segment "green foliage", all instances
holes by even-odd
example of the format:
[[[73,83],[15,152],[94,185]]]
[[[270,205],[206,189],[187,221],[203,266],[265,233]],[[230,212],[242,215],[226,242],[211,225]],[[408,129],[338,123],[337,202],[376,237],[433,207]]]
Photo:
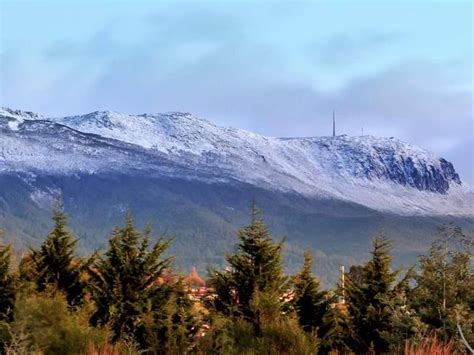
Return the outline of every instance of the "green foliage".
[[[216,297],[210,305],[210,309],[221,323],[211,322],[211,332],[199,342],[199,347],[201,353],[257,354],[266,353],[313,354],[317,347],[316,341],[312,334],[306,334],[299,326],[297,319],[290,314],[285,314],[285,303],[283,295],[288,290],[288,279],[283,275],[281,251],[283,242],[275,243],[272,238],[257,210],[253,206],[251,224],[238,232],[238,241],[235,254],[227,256],[229,267],[222,271],[211,270],[210,274],[211,278],[210,282],[216,292]]]
[[[0,245],[0,321],[11,320],[12,318],[15,299],[15,277],[12,273],[11,266],[11,247],[8,245]]]
[[[327,354],[333,350],[339,353],[344,354],[349,352],[349,348],[346,341],[347,337],[351,333],[349,321],[346,308],[344,304],[333,304],[326,313],[322,321],[323,324],[324,334],[320,339],[319,350],[319,354]]]
[[[466,237],[459,228],[445,227],[427,256],[420,257],[420,271],[409,270],[398,283],[397,271],[391,271],[391,243],[382,237],[374,239],[371,259],[367,263],[349,268],[344,289],[340,284],[337,290],[322,291],[319,279],[312,274],[313,257],[305,252],[303,267],[292,281],[292,291],[282,266],[282,242],[275,242],[254,206],[251,224],[239,231],[235,252],[227,257],[228,267],[223,270],[210,270],[210,283],[215,290],[206,300],[207,310],[199,303],[200,297],[190,296],[183,279],[171,272],[171,258],[164,257],[170,242],[160,238],[150,247],[151,230],[137,230],[129,216],[122,228],[113,229],[107,252],[95,255],[86,263],[74,258],[77,241],[67,229],[67,219],[60,209],[55,209],[53,217],[55,226],[40,248],[23,257],[19,266],[20,282],[11,270],[11,248],[0,244],[0,342],[3,352],[12,353],[78,354],[121,353],[180,354],[189,353],[260,354],[265,353],[306,354],[338,352],[343,353],[396,353],[416,349],[464,349],[459,337],[458,325],[469,343],[474,343],[474,281],[472,271],[472,238]]]
[[[183,281],[180,277],[174,284],[169,285],[172,291],[161,309],[150,307],[144,318],[144,324],[148,334],[148,342],[145,348],[152,353],[157,354],[183,354],[187,352],[192,345],[198,324],[192,311],[193,303],[187,295],[185,288],[183,286]],[[142,350],[145,344],[140,343]]]
[[[297,319],[290,317],[281,317],[279,314],[276,318],[268,319],[262,323],[261,333],[256,335],[254,327],[252,323],[240,317],[231,318],[223,316],[219,314],[213,314],[211,318],[210,327],[203,337],[199,338],[194,350],[198,354],[275,354],[314,354],[317,349],[317,343],[316,339],[302,330],[298,323]],[[268,296],[259,295],[260,299],[266,299]]]
[[[314,277],[312,273],[313,259],[311,254],[307,251],[304,255],[304,263],[302,269],[296,276],[294,280],[294,292],[295,296],[294,301],[294,306],[298,316],[300,324],[305,331],[311,332],[323,328],[323,319],[329,308],[329,304],[327,292],[320,290],[320,281]]]
[[[266,352],[270,354],[314,354],[317,349],[317,343],[315,339],[301,330],[296,319],[281,317],[272,321],[268,321],[262,329],[262,336],[257,339],[257,346],[254,352],[256,354],[261,354]],[[244,352],[246,348],[245,344],[241,344],[238,348],[242,352]]]
[[[25,278],[33,277],[39,291],[41,292],[52,286],[65,293],[69,304],[73,306],[81,305],[84,295],[84,285],[81,279],[81,274],[83,270],[83,263],[79,260],[75,259],[75,251],[78,240],[67,230],[67,217],[58,205],[53,212],[54,227],[45,240],[39,249],[32,249],[29,261],[24,264],[22,270],[29,273]]]
[[[213,308],[224,314],[239,316],[252,323],[257,334],[261,333],[261,312],[253,309],[252,304],[255,300],[256,295],[260,294],[281,296],[287,288],[287,279],[283,274],[282,259],[281,254],[283,242],[275,243],[254,205],[253,207],[251,224],[238,231],[238,241],[235,254],[227,256],[229,267],[222,271],[210,270],[210,283],[214,286],[218,298],[212,304]],[[282,307],[282,302],[279,297],[275,297],[274,301],[277,308]]]
[[[401,348],[408,340],[419,341],[429,332],[426,326],[421,320],[417,313],[411,306],[409,302],[408,296],[411,290],[410,283],[413,279],[414,275],[414,269],[410,268],[407,272],[402,280],[395,286],[393,290],[384,300],[391,314],[391,323],[389,329],[384,331],[382,335],[386,342],[390,344],[390,348],[393,352],[396,348]]]
[[[15,320],[8,325],[9,340],[6,348],[7,353],[18,354],[34,353],[49,354],[84,354],[89,346],[107,343],[109,338],[109,333],[107,329],[95,328],[90,326],[88,320],[90,310],[86,307],[77,308],[72,312],[64,296],[56,292],[52,294],[44,293],[19,297],[15,309]]]
[[[16,278],[13,274],[11,268],[11,246],[0,244],[0,351],[4,350],[5,345],[9,338],[7,330],[8,328],[8,322],[13,321],[13,314],[16,296]],[[2,232],[0,229],[0,235]]]
[[[404,307],[403,302],[397,300],[400,296],[407,279],[402,280],[401,284],[394,286],[398,271],[392,272],[391,267],[392,256],[390,256],[391,242],[383,237],[378,237],[373,241],[372,259],[361,268],[353,268],[347,276],[346,288],[347,304],[351,328],[348,334],[348,344],[356,353],[366,353],[372,350],[378,353],[388,352],[394,341],[403,342],[404,339],[394,339],[395,334],[405,334],[398,327],[405,326],[410,317],[410,311]]]
[[[313,260],[312,254],[308,251],[304,255],[304,263],[301,270],[294,278],[294,295],[293,304],[298,317],[299,323],[304,331],[316,334],[318,338],[322,340],[320,347],[320,352],[328,352],[333,346],[332,339],[328,339],[328,334],[333,332],[335,327],[339,325],[339,320],[337,312],[331,312],[330,303],[336,300],[330,297],[329,292],[320,290],[320,283],[318,279],[314,277],[312,272]]]
[[[420,272],[415,276],[416,284],[410,295],[410,302],[420,316],[422,321],[435,331],[438,337],[446,342],[453,338],[459,339],[457,324],[459,324],[468,342],[474,345],[474,277],[472,271],[472,251],[473,239],[465,235],[461,229],[450,226],[440,227],[440,233],[438,238],[432,245],[429,255],[420,257]]]
[[[142,349],[152,349],[157,352],[161,349],[166,352],[168,346],[172,346],[176,336],[181,338],[180,344],[184,344],[189,332],[187,325],[190,320],[189,310],[191,306],[190,302],[185,296],[179,282],[174,283],[165,283],[161,281],[164,271],[170,267],[171,259],[162,257],[170,242],[159,239],[150,250],[149,241],[151,232],[148,228],[142,232],[135,229],[132,219],[129,215],[123,228],[114,230],[109,244],[109,248],[105,255],[98,256],[89,268],[91,296],[97,308],[91,318],[92,325],[108,325],[112,329],[114,342],[124,337],[136,340]]]

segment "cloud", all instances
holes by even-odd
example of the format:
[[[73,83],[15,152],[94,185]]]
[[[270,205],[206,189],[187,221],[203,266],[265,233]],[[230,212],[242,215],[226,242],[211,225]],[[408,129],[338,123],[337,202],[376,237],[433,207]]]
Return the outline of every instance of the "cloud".
[[[336,67],[349,66],[381,51],[393,45],[402,40],[404,36],[400,33],[391,32],[389,33],[375,33],[369,32],[367,33],[351,34],[343,33],[335,34],[325,41],[319,41],[308,46],[308,54],[312,57],[319,63],[329,67]]]
[[[82,41],[60,40],[55,41],[45,48],[43,53],[43,57],[48,60],[65,60],[76,57],[77,58],[85,59],[90,58],[88,60],[112,56],[119,52],[123,49],[117,41],[113,37],[110,27],[106,26],[100,30],[89,39]]]
[[[431,150],[453,161],[463,178],[474,181],[472,170],[473,148],[472,85],[459,85],[459,72],[447,65],[439,66],[425,60],[398,62],[373,71],[369,74],[353,70],[338,88],[328,92],[324,81],[318,81],[318,71],[311,76],[307,67],[300,67],[300,60],[310,54],[334,69],[357,61],[363,62],[403,40],[403,34],[390,32],[351,34],[338,34],[298,51],[253,38],[245,29],[246,23],[229,10],[224,12],[204,6],[198,8],[160,11],[141,19],[142,28],[125,40],[119,38],[118,31],[124,23],[105,23],[95,35],[80,41],[56,41],[46,48],[37,59],[17,60],[11,56],[2,64],[4,103],[50,115],[73,114],[96,110],[107,109],[133,113],[169,111],[189,111],[226,126],[243,128],[274,136],[302,136],[331,134],[331,109],[337,110],[339,132],[357,136],[363,127],[366,134],[394,136]]]
[[[147,30],[154,34],[151,38],[153,43],[160,43],[167,42],[172,45],[176,43],[185,42],[223,42],[232,41],[243,36],[243,21],[229,9],[225,11],[221,8],[217,8],[204,3],[202,4],[196,4],[191,7],[183,7],[177,8],[173,7],[165,8],[146,17],[143,21],[148,25]]]

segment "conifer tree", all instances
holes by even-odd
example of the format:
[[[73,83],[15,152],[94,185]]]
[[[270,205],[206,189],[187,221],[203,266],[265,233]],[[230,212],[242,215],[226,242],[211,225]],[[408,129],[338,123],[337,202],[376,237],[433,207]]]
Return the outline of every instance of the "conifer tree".
[[[390,268],[392,259],[389,253],[391,248],[391,243],[383,237],[377,237],[373,243],[372,257],[370,261],[364,265],[359,281],[353,280],[348,274],[346,280],[346,290],[348,310],[351,323],[351,336],[350,347],[357,353],[368,353],[370,349],[376,353],[383,353],[388,351],[390,345],[385,338],[385,334],[391,331],[392,320],[391,317],[392,313],[390,308],[388,302],[392,296],[393,284],[396,278],[397,272],[392,272]]]
[[[296,276],[294,282],[294,291],[295,293],[294,304],[299,320],[300,324],[304,330],[309,332],[323,329],[323,319],[329,308],[329,304],[327,292],[320,290],[320,281],[314,277],[312,272],[313,260],[311,253],[307,250],[304,254],[304,263],[301,270]]]
[[[410,285],[413,281],[414,273],[414,269],[412,266],[406,273],[402,280],[396,284],[392,291],[384,300],[389,310],[391,323],[387,330],[381,332],[383,339],[390,345],[391,349],[400,349],[405,346],[408,340],[416,342],[421,341],[423,336],[427,335],[427,328],[409,302],[408,297],[411,291]]]
[[[348,319],[347,310],[345,304],[339,303],[334,303],[333,306],[328,309],[323,319],[323,330],[322,335],[319,339],[319,345],[318,354],[328,354],[334,351],[338,354],[344,354],[349,353],[349,348],[347,345],[348,334],[350,334],[350,323]]]
[[[315,333],[320,340],[326,340],[324,344],[320,343],[319,353],[328,353],[332,346],[331,339],[326,338],[332,330],[331,328],[339,325],[339,320],[336,313],[330,314],[330,305],[331,299],[328,292],[320,290],[320,281],[314,277],[312,272],[313,258],[310,252],[306,251],[304,254],[304,263],[300,271],[294,279],[294,298],[293,303],[298,317],[299,323],[304,331]]]
[[[179,283],[175,284],[163,282],[162,278],[165,270],[169,268],[171,263],[171,257],[163,258],[163,254],[168,248],[170,241],[158,240],[150,250],[149,245],[151,229],[146,229],[142,232],[135,229],[132,218],[128,216],[123,228],[115,229],[109,242],[109,248],[105,254],[97,257],[89,268],[91,291],[91,296],[96,305],[96,310],[91,319],[92,325],[107,325],[111,327],[115,340],[122,338],[132,338],[144,349],[152,349],[158,353],[158,349],[166,349],[165,343],[172,334],[172,327],[176,330],[188,320],[190,304],[183,292],[180,292]]]
[[[256,334],[260,334],[261,326],[260,311],[255,309],[252,303],[256,297],[275,300],[276,307],[281,307],[282,303],[280,299],[287,287],[287,280],[283,274],[282,259],[281,255],[283,242],[275,243],[265,225],[255,204],[252,208],[252,217],[250,225],[238,231],[238,243],[236,247],[236,254],[226,256],[229,267],[223,271],[211,270],[210,281],[217,293],[217,298],[213,304],[214,308],[223,313],[242,317],[253,324]]]
[[[458,325],[459,324],[468,343],[474,344],[474,277],[472,271],[472,254],[473,238],[465,235],[461,229],[451,225],[440,227],[438,238],[432,244],[429,255],[419,257],[420,270],[415,277],[416,285],[409,295],[411,306],[415,308],[422,321],[430,327],[440,339],[446,342],[453,338],[460,340]]]
[[[75,251],[78,240],[67,230],[67,218],[59,204],[53,209],[53,217],[54,225],[53,229],[49,234],[39,249],[31,249],[31,262],[33,266],[37,288],[41,292],[52,286],[65,293],[68,303],[73,306],[78,305],[82,302],[84,294],[84,284],[81,279],[83,267],[82,262],[75,258]]]
[[[13,311],[15,300],[15,279],[11,271],[11,247],[8,245],[0,245],[0,321],[8,321],[12,320],[13,316]]]

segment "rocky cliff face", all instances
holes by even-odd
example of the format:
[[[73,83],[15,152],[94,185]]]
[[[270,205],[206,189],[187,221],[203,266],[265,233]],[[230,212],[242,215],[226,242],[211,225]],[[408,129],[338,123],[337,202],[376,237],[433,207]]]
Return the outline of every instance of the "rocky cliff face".
[[[338,171],[341,176],[347,175],[363,179],[376,180],[386,180],[400,185],[412,187],[417,189],[441,193],[447,193],[451,185],[461,185],[461,181],[452,164],[444,159],[435,156],[427,152],[394,139],[376,138],[368,136],[356,137],[338,136],[340,137],[326,137],[314,139],[314,143],[321,150],[326,152],[328,160],[332,161],[332,168]]]

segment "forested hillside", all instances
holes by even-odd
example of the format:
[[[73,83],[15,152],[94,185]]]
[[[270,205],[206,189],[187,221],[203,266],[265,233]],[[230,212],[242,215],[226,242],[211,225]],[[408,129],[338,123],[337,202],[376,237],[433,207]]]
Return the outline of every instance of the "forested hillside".
[[[34,183],[29,182],[28,176],[4,175],[0,177],[0,223],[6,234],[6,240],[14,244],[16,250],[22,250],[30,246],[38,246],[51,227],[50,212],[55,199],[62,196],[65,210],[70,216],[70,225],[79,239],[78,250],[80,254],[85,255],[106,246],[110,230],[121,223],[128,210],[133,212],[138,226],[150,224],[157,234],[166,233],[175,237],[169,252],[175,256],[175,266],[187,271],[194,265],[201,273],[209,266],[224,266],[224,253],[232,251],[237,230],[247,222],[249,206],[254,198],[263,210],[267,224],[274,235],[286,239],[284,251],[286,272],[297,272],[304,250],[311,249],[318,257],[315,264],[325,286],[333,286],[337,279],[339,264],[348,265],[361,262],[368,256],[370,241],[377,233],[383,232],[394,241],[394,261],[397,266],[408,266],[414,263],[419,255],[427,250],[436,233],[437,226],[444,223],[454,223],[469,231],[474,230],[474,219],[467,217],[445,216],[403,216],[375,211],[356,204],[330,199],[315,199],[295,194],[270,191],[244,184],[212,184],[174,179],[157,179],[144,176],[130,177],[119,175],[98,176],[78,175],[74,177],[37,177]]]
[[[308,251],[298,260],[299,270],[294,273],[285,272],[285,241],[272,235],[266,225],[259,210],[253,207],[248,225],[238,230],[233,251],[226,254],[224,266],[208,268],[201,278],[195,270],[189,275],[177,269],[170,251],[173,241],[167,236],[153,238],[151,228],[137,229],[130,213],[121,224],[110,232],[107,245],[97,253],[79,256],[78,240],[68,226],[68,219],[60,205],[56,205],[53,214],[53,227],[37,247],[21,251],[21,259],[12,258],[20,251],[4,244],[0,245],[0,342],[3,352],[10,354],[38,353],[51,354],[240,354],[258,354],[397,353],[406,354],[467,352],[468,346],[474,343],[473,324],[474,278],[472,272],[473,236],[454,225],[441,226],[431,247],[413,268],[395,269],[392,263],[393,243],[381,234],[373,238],[368,259],[349,267],[334,287],[325,290],[321,284],[322,274],[314,274],[313,263],[319,260]]]

